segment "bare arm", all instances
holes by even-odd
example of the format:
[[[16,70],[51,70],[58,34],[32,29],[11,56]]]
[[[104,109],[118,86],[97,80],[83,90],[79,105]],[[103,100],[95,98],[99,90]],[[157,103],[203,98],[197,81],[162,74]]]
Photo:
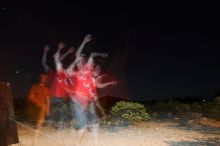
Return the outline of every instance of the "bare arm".
[[[68,74],[72,74],[73,72],[74,66],[75,68],[77,61],[78,63],[79,58],[78,57],[76,58],[75,59],[70,65],[67,69]]]
[[[47,58],[47,54],[50,49],[49,46],[45,46],[44,49],[44,53],[42,59],[42,65],[44,69],[45,73],[46,72],[48,71],[50,67],[48,66],[46,62]]]
[[[101,112],[104,120],[106,117],[106,115],[104,110],[101,105],[97,96],[94,96],[94,98],[96,102],[96,106]]]
[[[58,71],[62,70],[62,64],[60,58],[60,52],[62,49],[63,48],[58,48],[57,52],[54,54],[54,60],[56,68],[56,71]]]
[[[117,86],[117,82],[115,81],[111,82],[103,83],[96,83],[96,87],[99,88],[105,88],[111,85],[115,86],[116,84]]]
[[[91,39],[91,34],[90,36],[89,34],[85,36],[83,41],[79,47],[78,48],[75,54],[76,58],[75,59],[68,68],[67,70],[68,72],[72,72],[72,71],[79,59],[80,55],[81,54],[84,47],[86,43],[89,43],[87,42],[91,41],[92,37]]]
[[[30,94],[28,98],[29,100],[37,105],[38,103],[38,102],[35,97],[35,94]]]
[[[65,58],[70,54],[74,52],[75,48],[74,47],[70,47],[68,51],[61,56],[60,57],[60,61],[61,61]]]
[[[97,57],[106,57],[109,55],[106,53],[102,53],[92,52],[89,57],[87,64],[87,66],[91,66],[94,62],[94,58]]]
[[[39,103],[37,99],[36,98],[36,91],[35,93],[36,89],[35,86],[32,86],[29,92],[28,96],[28,100],[35,104],[35,105],[39,106]]]
[[[90,40],[91,42],[91,38],[92,39],[90,34],[89,34],[85,36],[83,41],[79,47],[78,48],[75,54],[76,57],[79,57],[82,52],[83,49],[87,42],[88,43]]]

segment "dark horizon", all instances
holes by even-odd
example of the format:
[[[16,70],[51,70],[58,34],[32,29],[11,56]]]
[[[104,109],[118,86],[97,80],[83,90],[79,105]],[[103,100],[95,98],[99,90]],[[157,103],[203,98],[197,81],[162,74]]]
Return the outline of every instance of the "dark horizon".
[[[12,82],[14,94],[21,95],[26,95],[30,83],[34,83],[39,73],[43,71],[41,65],[41,58],[43,51],[43,46],[47,44],[51,44],[54,53],[56,45],[59,41],[64,41],[69,45],[78,46],[86,33],[92,34],[94,39],[87,47],[87,52],[94,50],[108,53],[109,57],[105,63],[108,67],[114,62],[119,54],[119,62],[115,64],[110,72],[115,71],[115,67],[119,70],[113,73],[119,79],[124,82],[127,86],[121,94],[125,94],[132,99],[142,100],[153,99],[160,99],[179,96],[190,96],[197,95],[206,90],[220,89],[220,59],[219,42],[220,34],[217,5],[209,3],[208,4],[187,2],[183,3],[179,2],[166,2],[161,1],[149,2],[145,5],[138,4],[132,4],[125,1],[123,2],[87,2],[77,3],[73,2],[67,3],[47,2],[43,3],[37,2],[16,2],[9,5],[6,4],[1,6],[0,25],[0,64],[2,68],[0,72],[0,80]],[[19,83],[22,74],[28,74],[26,77],[27,83]],[[126,61],[123,66],[120,61]],[[17,70],[22,73],[16,75]],[[115,89],[117,93],[121,90]],[[52,66],[51,58],[49,62]]]

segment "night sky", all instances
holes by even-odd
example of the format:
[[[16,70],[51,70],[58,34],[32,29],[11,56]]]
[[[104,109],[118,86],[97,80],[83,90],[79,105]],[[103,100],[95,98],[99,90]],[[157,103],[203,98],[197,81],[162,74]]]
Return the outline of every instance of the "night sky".
[[[1,4],[0,7],[0,80],[11,82],[14,96],[25,96],[28,89],[29,84],[36,82],[37,75],[43,71],[41,64],[41,58],[43,51],[43,45],[50,44],[52,49],[50,55],[49,63],[52,67],[52,53],[56,50],[56,46],[59,41],[64,41],[69,46],[77,47],[82,40],[85,34],[89,33],[93,35],[93,41],[86,46],[88,52],[94,51],[105,52],[109,53],[109,58],[105,62],[105,71],[115,75],[120,80],[127,85],[121,96],[127,96],[133,99],[141,100],[156,99],[180,96],[196,95],[206,90],[220,89],[220,31],[219,10],[217,3],[187,2],[170,2],[156,0],[152,2],[142,3],[130,3],[126,1],[109,2],[105,1],[101,2],[95,1],[85,2],[43,2],[10,2],[10,4]]]

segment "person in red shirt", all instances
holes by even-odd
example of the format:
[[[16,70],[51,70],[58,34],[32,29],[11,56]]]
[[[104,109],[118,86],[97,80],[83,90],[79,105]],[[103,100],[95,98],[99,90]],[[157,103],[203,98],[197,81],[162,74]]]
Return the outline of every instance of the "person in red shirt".
[[[68,99],[68,94],[66,90],[64,90],[70,88],[70,86],[73,86],[71,80],[69,80],[69,69],[64,69],[61,61],[60,52],[63,47],[61,44],[61,47],[58,47],[58,51],[54,54],[54,60],[56,68],[56,72],[52,83],[50,92],[51,96],[50,100],[51,102],[51,119],[62,123],[67,116],[67,114],[63,112],[66,111],[61,109],[66,107],[63,107]],[[77,54],[81,52],[87,42],[88,43],[91,39],[91,35],[86,35],[82,43],[77,50],[76,53]],[[69,68],[74,66],[75,62],[72,66],[72,63]],[[63,128],[59,126],[58,128]]]
[[[48,76],[48,86],[50,89],[50,110],[49,118],[48,116],[49,121],[59,121],[61,122],[66,117],[62,115],[65,115],[59,109],[63,108],[65,104],[65,100],[67,95],[65,91],[64,93],[63,86],[65,86],[67,84],[66,79],[67,81],[66,76],[62,70],[56,72],[51,69],[47,64],[46,62],[47,58],[47,54],[50,49],[49,46],[45,46],[44,49],[44,53],[42,59],[42,65],[44,69]],[[74,52],[74,48],[72,46],[71,48],[61,56],[59,55],[57,55],[57,61],[61,62],[65,57]],[[56,54],[60,53],[60,52],[65,46],[66,45],[62,42],[61,41],[58,45],[58,50]]]
[[[96,114],[93,106],[97,106],[105,118],[105,114],[104,111],[100,105],[98,101],[98,98],[96,88],[104,88],[110,85],[114,85],[118,83],[116,82],[101,83],[101,80],[102,76],[100,76],[100,68],[101,67],[97,66],[94,71],[94,63],[93,58],[99,56],[103,57],[107,57],[107,53],[91,53],[90,57],[89,58],[87,62],[84,56],[85,55],[80,55],[78,62],[76,63],[77,69],[78,70],[73,73],[74,74],[72,77],[74,81],[74,86],[73,84],[72,89],[67,89],[73,102],[75,103],[75,106],[73,110],[75,112],[76,116],[76,121],[75,128],[78,129],[84,129],[87,125],[88,127],[88,121],[92,121],[93,125],[96,118]],[[94,117],[92,118],[89,117]]]
[[[89,58],[87,62],[86,59],[84,55],[83,54],[79,56],[78,60],[76,63],[77,70],[72,70],[72,79],[74,83],[71,89],[70,88],[66,89],[69,94],[69,95],[74,103],[74,106],[72,106],[75,116],[76,121],[75,126],[74,124],[75,129],[79,130],[80,137],[79,142],[80,143],[83,137],[85,129],[88,128],[92,130],[95,135],[97,134],[96,130],[98,130],[98,120],[96,115],[95,106],[99,108],[99,109],[103,115],[103,117],[105,117],[105,113],[103,109],[99,103],[96,88],[104,88],[110,85],[115,85],[118,83],[115,81],[106,83],[102,83],[101,78],[105,75],[100,75],[101,70],[102,69],[98,66],[97,65],[94,70],[94,63],[93,58],[99,56],[103,57],[107,57],[107,54],[103,53],[91,53],[90,57]]]
[[[69,86],[67,81],[68,79],[67,75],[64,69],[63,68],[60,55],[60,52],[64,46],[60,46],[62,47],[58,47],[58,51],[54,54],[54,60],[56,68],[56,73],[55,71],[54,77],[51,84],[50,91],[50,100],[51,106],[50,111],[50,115],[49,119],[56,122],[57,123],[53,124],[56,128],[61,129],[63,129],[63,124],[62,124],[67,117],[67,114],[65,113],[66,105],[68,99],[68,95],[64,89],[69,87],[67,86]]]
[[[92,53],[87,63],[85,56],[81,54],[77,59],[78,59],[76,63],[75,63],[77,67],[77,70],[70,69],[72,70],[72,72],[70,76],[71,77],[74,84],[72,87],[72,89],[67,89],[67,91],[71,94],[73,102],[77,102],[82,106],[86,108],[89,102],[94,101],[94,96],[96,96],[96,85],[94,79],[92,79],[93,65],[93,59],[90,59],[98,56],[103,56],[103,58],[107,54],[97,53]]]
[[[55,73],[55,71],[51,69],[49,65],[45,62],[47,62],[47,56],[48,52],[50,49],[51,48],[47,45],[45,46],[44,47],[44,51],[42,59],[42,65],[46,74],[47,74],[48,78],[48,87],[51,87],[52,83],[54,79]],[[66,52],[61,56],[60,55],[60,60],[62,63],[62,60],[70,54],[74,52],[75,48],[74,47],[70,47],[68,51]],[[58,45],[58,49],[63,49],[65,46],[66,45],[62,42],[61,41]]]

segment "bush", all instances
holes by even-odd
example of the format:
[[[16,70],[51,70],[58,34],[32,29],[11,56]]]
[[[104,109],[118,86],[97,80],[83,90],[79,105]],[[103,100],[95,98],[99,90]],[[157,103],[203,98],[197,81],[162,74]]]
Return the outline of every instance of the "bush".
[[[121,101],[116,103],[115,106],[112,107],[111,112],[112,117],[120,121],[121,120],[130,123],[138,122],[149,119],[149,116],[146,110],[145,106],[139,103],[137,103]]]
[[[190,106],[188,104],[178,103],[175,105],[175,111],[177,115],[181,115],[186,114],[189,110]]]
[[[192,111],[192,112],[197,113],[202,113],[202,108],[200,104],[198,103],[193,103],[193,105],[192,103],[190,107]]]

